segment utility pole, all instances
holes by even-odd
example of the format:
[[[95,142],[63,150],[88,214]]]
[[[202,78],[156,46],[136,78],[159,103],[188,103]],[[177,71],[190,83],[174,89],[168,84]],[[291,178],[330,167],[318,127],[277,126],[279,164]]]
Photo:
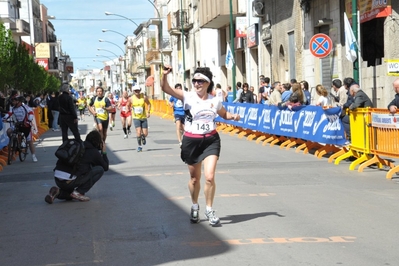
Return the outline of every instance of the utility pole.
[[[353,31],[357,44],[359,44],[358,39],[358,25],[357,6],[357,0],[352,0],[352,27]],[[358,84],[359,82],[359,51],[358,47],[354,48],[356,49],[357,58],[356,59],[353,63],[353,78]]]
[[[183,88],[182,88],[184,91],[186,79],[186,74],[185,57],[185,44],[184,46],[185,39],[184,28],[184,24],[183,9],[182,0],[180,0],[180,14],[181,32],[182,52],[183,68]]]
[[[233,98],[235,101],[236,95],[236,67],[235,54],[234,37],[234,33],[233,14],[233,7],[232,0],[229,0],[230,4],[230,45],[233,58],[232,77]]]

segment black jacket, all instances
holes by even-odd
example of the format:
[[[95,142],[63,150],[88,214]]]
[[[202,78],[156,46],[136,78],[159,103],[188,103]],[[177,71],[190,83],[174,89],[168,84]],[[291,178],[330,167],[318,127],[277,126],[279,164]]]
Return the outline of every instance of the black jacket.
[[[93,146],[90,142],[84,141],[85,150],[83,156],[79,162],[76,166],[72,166],[67,164],[60,160],[57,161],[56,165],[55,170],[58,170],[70,173],[74,169],[74,175],[78,176],[78,177],[87,173],[91,170],[92,167],[97,166],[103,166],[104,171],[108,171],[109,167],[109,162],[108,158],[106,154],[102,154],[99,149]]]
[[[69,94],[68,92],[62,92],[58,99],[59,101],[59,109],[60,115],[70,115],[75,119],[77,119],[77,114],[76,109],[74,104],[73,99]]]
[[[242,103],[254,103],[254,99],[252,91],[248,91],[250,90],[244,91],[244,89],[240,96],[239,102]]]
[[[365,92],[361,90],[360,90],[356,92],[353,103],[349,106],[349,109],[352,110],[358,108],[373,107],[373,103]]]
[[[389,103],[387,108],[388,108],[389,111],[390,106],[394,105],[395,106],[399,108],[399,94],[398,92],[395,96],[395,98]]]

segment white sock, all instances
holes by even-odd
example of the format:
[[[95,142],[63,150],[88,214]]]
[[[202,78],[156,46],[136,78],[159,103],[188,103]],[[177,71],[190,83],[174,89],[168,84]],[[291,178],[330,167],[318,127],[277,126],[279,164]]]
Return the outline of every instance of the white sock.
[[[206,206],[206,211],[208,212],[212,211],[212,207]]]
[[[197,210],[199,209],[199,205],[197,204],[193,204],[192,207],[192,209]]]

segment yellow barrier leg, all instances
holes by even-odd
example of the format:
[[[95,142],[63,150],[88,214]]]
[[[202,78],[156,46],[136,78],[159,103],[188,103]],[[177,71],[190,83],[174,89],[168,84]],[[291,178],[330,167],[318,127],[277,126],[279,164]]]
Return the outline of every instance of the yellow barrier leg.
[[[399,172],[399,165],[392,168],[392,169],[388,171],[387,175],[386,173],[386,178],[388,179],[392,179],[393,174],[397,174],[395,173]]]
[[[289,144],[287,145],[286,150],[288,150],[294,146],[299,144],[303,144],[304,142],[303,140],[299,139],[295,139],[295,141],[293,141]]]
[[[257,144],[259,144],[259,143],[267,138],[266,135],[262,135],[264,136],[260,136],[256,141]]]
[[[295,141],[295,140],[294,138],[290,138],[284,141],[284,142],[280,144],[280,149],[284,149],[286,146]]]
[[[343,148],[337,152],[331,155],[328,160],[329,163],[332,163],[334,159],[346,153],[348,151],[345,147]]]
[[[366,161],[370,159],[370,156],[366,154],[364,154],[358,158],[350,164],[349,169],[349,170],[353,170],[355,169],[357,165],[361,164],[361,163]]]
[[[358,157],[357,154],[358,153],[356,153],[352,150],[350,148],[350,150],[342,155],[341,155],[335,160],[334,164],[337,165],[341,162],[339,161],[341,161],[352,156],[357,157]]]
[[[383,165],[390,167],[391,169],[395,167],[395,166],[391,161],[380,158],[378,155],[373,155],[375,156],[371,159],[361,164],[358,169],[358,172],[363,172],[364,168],[369,166],[373,164],[377,164],[378,168],[382,168]]]
[[[236,128],[230,132],[230,136],[232,136],[241,131],[240,130],[239,128]]]

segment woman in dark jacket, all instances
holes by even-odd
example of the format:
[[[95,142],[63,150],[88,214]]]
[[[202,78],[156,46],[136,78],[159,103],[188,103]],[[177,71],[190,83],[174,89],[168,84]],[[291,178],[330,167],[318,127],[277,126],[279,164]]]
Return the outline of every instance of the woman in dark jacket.
[[[240,96],[239,102],[242,103],[254,103],[254,99],[253,94],[249,89],[249,85],[248,83],[244,83],[243,86],[243,91]]]
[[[68,200],[75,199],[81,201],[88,201],[91,199],[85,195],[97,181],[101,178],[105,171],[108,171],[109,167],[109,161],[107,157],[105,144],[102,140],[100,133],[95,130],[89,133],[86,137],[86,139],[83,143],[85,150],[80,162],[76,165],[69,165],[61,160],[57,161],[54,171],[54,176],[57,187],[52,187],[49,192],[49,194],[45,197],[45,201],[50,204],[54,201],[55,198]]]

